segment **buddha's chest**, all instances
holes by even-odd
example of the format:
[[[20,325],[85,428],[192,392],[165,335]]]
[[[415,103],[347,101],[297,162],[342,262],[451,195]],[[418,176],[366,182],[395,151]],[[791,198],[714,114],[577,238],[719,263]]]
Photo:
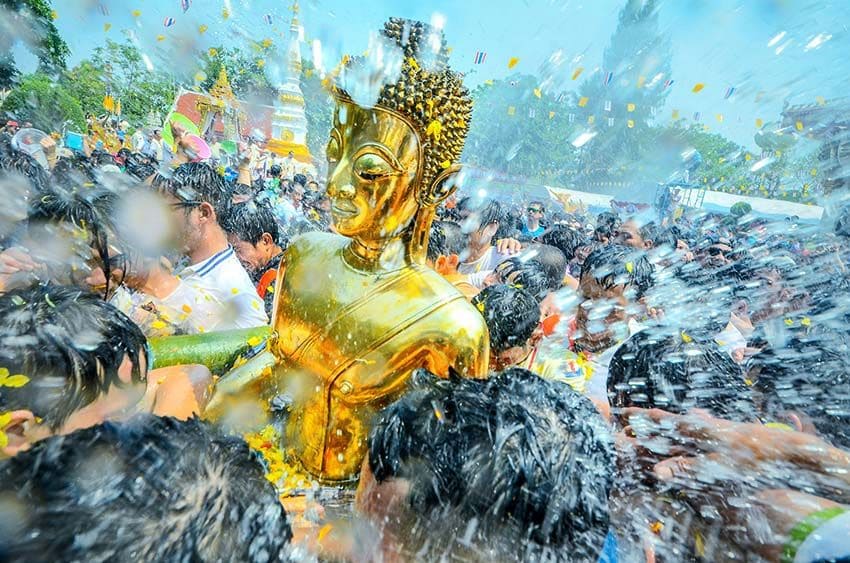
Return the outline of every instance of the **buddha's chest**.
[[[382,274],[354,272],[341,261],[326,258],[322,260],[306,259],[287,264],[285,275],[279,284],[275,320],[280,355],[290,370],[303,372],[318,385],[343,385],[347,380],[343,394],[352,386],[358,389],[383,387],[396,378],[392,374],[406,373],[412,365],[422,365],[424,356],[429,355],[430,324],[441,307],[456,296],[430,284],[427,275],[413,267]]]

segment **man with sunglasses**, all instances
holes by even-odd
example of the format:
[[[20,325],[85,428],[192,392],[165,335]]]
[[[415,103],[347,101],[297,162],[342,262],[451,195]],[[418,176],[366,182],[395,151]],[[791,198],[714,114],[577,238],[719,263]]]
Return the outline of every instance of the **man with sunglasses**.
[[[533,240],[538,238],[544,233],[545,229],[541,222],[545,214],[545,209],[543,203],[538,201],[531,201],[527,207],[527,213],[521,229],[521,235],[523,240]]]

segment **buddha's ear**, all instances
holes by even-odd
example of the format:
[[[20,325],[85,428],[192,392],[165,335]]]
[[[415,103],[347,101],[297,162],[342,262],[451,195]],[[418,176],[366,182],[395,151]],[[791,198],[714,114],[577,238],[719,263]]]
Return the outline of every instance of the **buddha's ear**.
[[[422,195],[421,202],[423,205],[435,207],[441,203],[457,190],[461,166],[458,164],[454,164],[443,170],[436,178]]]

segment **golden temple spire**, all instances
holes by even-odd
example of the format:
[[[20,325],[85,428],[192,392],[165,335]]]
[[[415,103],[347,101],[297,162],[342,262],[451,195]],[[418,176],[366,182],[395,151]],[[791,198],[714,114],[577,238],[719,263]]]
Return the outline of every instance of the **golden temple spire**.
[[[229,83],[229,80],[224,65],[222,64],[217,80],[211,88],[209,92],[212,97],[223,100],[234,100],[235,96]]]

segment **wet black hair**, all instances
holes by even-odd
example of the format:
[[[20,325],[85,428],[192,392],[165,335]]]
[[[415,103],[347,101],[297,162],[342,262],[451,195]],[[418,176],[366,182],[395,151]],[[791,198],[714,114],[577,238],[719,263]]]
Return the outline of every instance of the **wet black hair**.
[[[226,231],[233,234],[241,240],[256,246],[263,234],[267,232],[278,245],[281,237],[279,224],[273,211],[269,205],[264,202],[250,200],[245,202],[230,206],[228,214],[221,219],[221,223]]]
[[[305,188],[307,181],[306,175],[298,173],[300,174],[295,174],[292,179],[295,184],[298,184]]]
[[[513,257],[499,264],[495,270],[499,275],[503,283],[525,291],[531,295],[539,302],[553,289],[551,282],[542,264],[536,260],[526,260],[520,257]]]
[[[571,260],[575,257],[575,253],[578,248],[589,245],[589,241],[583,233],[564,225],[556,225],[545,231],[539,240],[543,244],[553,246],[562,252],[567,261]]]
[[[269,175],[276,178],[280,176],[282,172],[282,168],[279,165],[275,164],[269,167]]]
[[[21,387],[0,387],[0,411],[23,409],[32,411],[54,429],[58,429],[71,414],[106,394],[112,385],[121,386],[118,371],[126,355],[132,365],[132,381],[138,383],[145,379],[147,371],[142,362],[147,350],[147,341],[140,328],[122,313],[96,296],[79,288],[50,285],[35,285],[28,288],[12,290],[0,296],[0,365],[12,374],[21,374],[29,378],[29,382]]]
[[[476,230],[481,230],[487,226],[494,223],[503,223],[505,215],[500,204],[497,200],[490,200],[480,207],[476,207],[472,199],[468,197],[459,201],[457,206],[459,214],[467,213],[474,216],[478,226]]]
[[[582,265],[580,280],[591,277],[606,290],[618,285],[635,288],[636,297],[639,298],[652,287],[654,268],[644,253],[625,246],[611,244],[597,247],[587,258]]]
[[[490,334],[490,346],[491,352],[498,354],[513,347],[525,345],[531,337],[540,320],[540,314],[538,302],[533,295],[523,289],[502,284],[487,287],[476,295],[472,300],[472,304],[480,311],[484,318]]]
[[[606,211],[598,214],[596,221],[596,227],[594,231],[594,238],[598,240],[603,236],[609,239],[611,238],[616,230],[622,222],[618,214],[611,211]]]
[[[226,215],[231,204],[231,194],[223,177],[216,172],[212,167],[204,163],[185,163],[176,168],[170,178],[163,182],[155,182],[155,188],[158,183],[162,190],[166,193],[185,203],[205,202],[210,204],[214,209],[219,219]]]
[[[605,423],[590,401],[565,385],[543,379],[524,369],[510,369],[487,380],[441,379],[422,369],[414,372],[408,393],[384,410],[369,436],[369,467],[379,483],[395,477],[411,483],[407,499],[415,521],[401,539],[414,553],[425,545],[426,559],[438,560],[445,553],[456,555],[466,549],[486,559],[534,561],[596,561],[610,526],[607,500],[613,481],[614,458],[612,440]]]
[[[810,418],[821,435],[834,445],[850,450],[850,375],[847,348],[832,335],[817,335],[813,337],[794,336],[780,349],[768,347],[752,357],[747,364],[748,376],[753,382],[766,420],[775,419],[790,411],[800,411]]]
[[[263,471],[242,439],[220,435],[214,428],[196,419],[186,421],[142,415],[123,423],[107,423],[62,436],[49,437],[0,466],[0,508],[4,513],[17,515],[13,522],[4,518],[4,533],[0,539],[0,559],[26,561],[227,561],[272,562],[287,561],[291,530],[274,488],[264,478]]]
[[[562,286],[565,275],[567,271],[567,261],[564,255],[558,248],[544,244],[531,244],[522,251],[522,256],[531,256],[532,260],[539,263],[547,280],[547,289],[550,291],[556,291]]]
[[[635,407],[657,408],[676,413],[684,413],[692,408],[705,409],[715,416],[738,421],[752,421],[757,417],[751,391],[745,383],[742,371],[734,361],[711,340],[697,340],[687,333],[673,333],[660,329],[647,329],[633,335],[618,348],[611,360],[607,385],[610,404],[615,408]]]
[[[50,185],[48,172],[31,156],[21,151],[11,149],[4,154],[0,155],[0,179],[7,174],[17,174],[22,176],[29,181],[33,190],[37,193],[42,193],[48,190]]]

